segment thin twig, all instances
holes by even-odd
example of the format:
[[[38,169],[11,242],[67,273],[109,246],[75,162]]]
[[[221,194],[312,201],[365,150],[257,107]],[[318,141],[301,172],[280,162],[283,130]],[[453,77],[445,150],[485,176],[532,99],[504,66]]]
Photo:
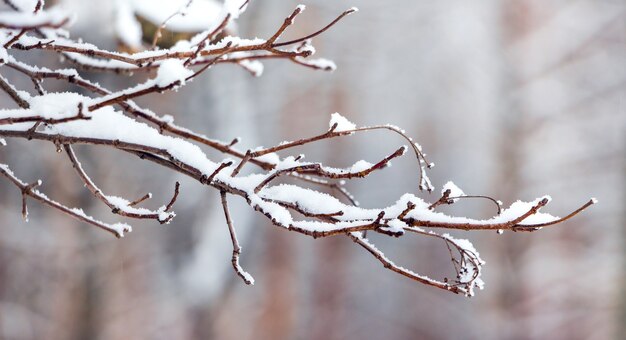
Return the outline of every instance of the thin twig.
[[[220,191],[221,199],[226,221],[229,229],[231,240],[233,245],[232,260],[231,258],[232,265],[238,276],[242,278],[245,283],[249,285],[254,284],[254,278],[242,268],[239,262],[239,258],[241,254],[242,250],[239,244],[235,230],[232,221],[228,207],[227,199],[225,191]]]

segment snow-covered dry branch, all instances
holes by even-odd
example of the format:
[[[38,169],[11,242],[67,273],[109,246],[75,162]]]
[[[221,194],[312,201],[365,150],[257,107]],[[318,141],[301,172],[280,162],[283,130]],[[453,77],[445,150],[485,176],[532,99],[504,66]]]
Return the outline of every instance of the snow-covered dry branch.
[[[282,36],[306,8],[298,5],[268,39],[248,39],[229,35],[227,29],[246,9],[248,1],[226,0],[209,24],[200,27],[203,31],[168,48],[156,48],[162,29],[183,24],[193,2],[187,1],[171,8],[169,13],[156,13],[148,1],[132,1],[148,15],[162,21],[150,42],[144,44],[144,50],[129,53],[106,50],[70,37],[65,28],[71,21],[72,15],[56,8],[44,9],[40,0],[31,8],[5,0],[12,10],[0,13],[0,86],[14,102],[17,109],[4,104],[0,111],[0,144],[5,145],[13,139],[54,143],[59,151],[65,152],[77,175],[94,197],[110,208],[113,213],[129,219],[153,219],[160,223],[170,223],[175,217],[173,210],[177,197],[184,194],[176,182],[174,193],[158,210],[139,207],[151,194],[136,200],[107,195],[86,172],[72,146],[81,144],[116,149],[190,177],[219,193],[233,245],[232,264],[238,275],[249,285],[255,281],[240,265],[241,250],[228,206],[228,199],[239,197],[278,227],[314,237],[347,236],[370,253],[388,269],[422,283],[453,292],[472,296],[476,287],[482,289],[481,268],[484,262],[469,241],[434,231],[439,229],[534,231],[568,219],[595,202],[591,200],[568,216],[559,218],[539,211],[551,201],[547,195],[530,202],[517,202],[502,210],[501,203],[489,197],[467,195],[451,182],[444,186],[441,198],[430,203],[411,193],[404,194],[397,201],[374,208],[361,208],[344,187],[344,180],[363,178],[388,166],[391,161],[410,152],[415,158],[420,190],[431,192],[434,188],[425,171],[434,165],[426,159],[421,147],[397,127],[390,125],[360,127],[338,113],[331,114],[328,130],[268,148],[237,149],[238,138],[230,142],[218,141],[176,124],[169,116],[162,116],[136,104],[132,99],[150,94],[176,90],[213,66],[233,62],[258,77],[263,71],[262,60],[282,59],[317,70],[334,70],[336,66],[330,60],[309,58],[316,52],[310,41],[330,29],[356,9],[348,9],[325,27],[297,39],[281,41]],[[377,160],[358,160],[348,168],[336,168],[298,156],[279,156],[278,152],[287,152],[296,147],[319,141],[368,133],[377,129],[401,136],[407,143]],[[367,238],[367,232],[399,237],[409,234],[442,239],[449,250],[455,271],[455,279],[433,279],[397,265]],[[80,210],[55,201],[36,189],[42,182],[26,183],[12,172],[8,165],[0,164],[0,174],[19,190],[23,198],[23,216],[27,218],[27,199],[34,199],[82,221],[121,237],[132,228],[124,223],[107,224],[88,216]],[[493,201],[497,207],[497,216],[484,220],[450,216],[435,210],[438,206],[457,202],[463,198],[481,198]],[[129,73],[146,72],[151,78],[120,90],[111,90],[87,79],[82,70],[118,73],[123,78]],[[19,60],[25,53],[45,53],[68,60],[70,67],[65,69],[49,69]],[[45,79],[55,79],[79,86],[86,94],[49,92],[44,85]],[[1,75],[7,68],[18,72],[35,85],[31,91],[17,88]],[[200,146],[210,147],[224,154],[224,159],[210,159]],[[117,30],[128,28],[130,34],[138,34],[132,23],[121,22]],[[122,40],[131,41],[137,49],[142,37],[123,35]],[[279,183],[282,177],[290,177],[299,184]],[[252,174],[240,175],[245,167],[253,168]],[[121,13],[121,19],[130,20],[127,14]]]

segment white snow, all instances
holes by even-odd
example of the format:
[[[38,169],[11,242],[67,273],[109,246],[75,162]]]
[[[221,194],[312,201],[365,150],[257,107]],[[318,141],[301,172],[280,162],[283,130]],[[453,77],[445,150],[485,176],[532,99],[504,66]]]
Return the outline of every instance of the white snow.
[[[230,44],[233,46],[243,47],[248,46],[259,45],[264,44],[267,40],[259,38],[247,39],[234,36],[226,36],[217,43],[208,45],[204,50],[211,50],[223,48]],[[238,56],[248,56],[251,54],[243,53],[234,53],[229,55],[233,57]]]
[[[262,199],[257,195],[251,194],[249,197],[252,206],[254,207],[264,214],[268,214],[271,218],[273,222],[280,226],[288,229],[291,225],[293,220],[291,215],[289,211],[283,207],[275,203],[266,201]]]
[[[76,116],[78,112],[78,104],[86,98],[78,94],[67,92],[61,93],[52,93],[42,96],[34,96],[36,97],[24,96],[30,104],[30,109],[0,109],[0,119],[9,118],[19,118],[35,116],[39,116],[45,119],[61,119]],[[29,122],[7,125],[0,125],[0,128],[4,130],[22,130],[30,128],[34,123]],[[85,117],[89,114],[85,112]]]
[[[243,60],[239,62],[240,65],[249,71],[256,77],[260,77],[263,73],[264,69],[264,65],[260,62],[257,60]]]
[[[11,0],[11,3],[15,5],[19,10],[19,11],[26,12],[31,12],[35,9],[37,2],[37,0]]]
[[[209,175],[215,170],[216,164],[209,160],[198,146],[179,138],[162,135],[155,129],[143,123],[138,122],[109,107],[105,107],[94,112],[91,120],[83,121],[74,121],[47,127],[45,131],[51,134],[59,133],[66,136],[79,137],[85,137],[110,140],[118,140],[124,142],[143,145],[158,149],[165,150],[175,158],[196,168]]]
[[[314,214],[333,214],[341,211],[343,214],[335,217],[342,221],[375,220],[381,209],[367,209],[344,204],[336,198],[325,193],[288,184],[279,184],[279,185],[267,187],[259,192],[259,196],[296,205],[305,211]],[[503,210],[501,214],[492,218],[483,220],[449,216],[442,213],[433,211],[428,209],[429,204],[418,197],[407,193],[402,196],[395,204],[383,209],[386,218],[396,218],[405,210],[408,202],[413,202],[417,206],[407,214],[405,218],[411,218],[422,221],[427,221],[433,224],[457,223],[462,224],[476,225],[504,223],[517,218],[525,213],[542,198],[529,202],[515,202],[510,208]],[[547,214],[538,212],[522,221],[523,224],[530,224],[550,222],[559,218]]]
[[[465,196],[465,193],[457,186],[451,181],[448,181],[443,187],[441,192],[443,196],[443,194],[446,190],[450,190],[450,194],[449,197],[459,197]],[[457,199],[453,199],[451,200],[455,202],[458,201],[458,198]]]
[[[237,260],[236,267],[236,272],[242,275],[244,279],[244,281],[248,282],[252,285],[256,284],[255,283],[255,280],[253,276],[244,270],[241,266]]]
[[[19,12],[7,11],[0,12],[0,27],[20,27],[46,25],[57,26],[66,20],[71,19],[71,16],[66,12],[56,7],[50,9],[45,11],[41,11],[37,13],[33,13],[34,6],[30,11]]]
[[[404,233],[404,228],[408,227],[408,226],[404,221],[397,219],[393,219],[388,222],[387,223],[385,227],[380,228],[385,230],[396,234],[400,234]]]
[[[351,122],[340,114],[336,112],[332,114],[331,113],[331,118],[329,122],[329,126],[331,129],[334,124],[338,124],[334,131],[335,132],[340,132],[352,130],[356,129],[356,125],[355,124]]]
[[[161,62],[157,71],[157,75],[154,79],[155,84],[160,87],[165,87],[170,85],[180,80],[180,86],[184,85],[187,77],[191,76],[194,72],[184,66],[184,60],[172,59],[168,59],[162,62]]]
[[[123,223],[108,224],[97,220],[90,216],[85,213],[82,209],[78,208],[71,208],[70,211],[78,216],[84,217],[106,226],[107,227],[115,231],[118,236],[120,237],[124,237],[124,233],[126,232],[130,232],[132,231],[132,227],[130,225]]]
[[[176,214],[172,212],[165,212],[165,206],[160,207],[158,210],[154,211],[144,208],[140,208],[128,205],[132,203],[123,198],[115,196],[109,196],[103,194],[106,200],[110,202],[116,208],[123,212],[133,214],[146,215],[150,214],[154,214],[158,215],[158,221],[170,221]]]
[[[311,66],[324,70],[331,71],[335,71],[337,68],[336,64],[331,60],[323,58],[311,59],[307,59],[299,57],[295,57],[298,61]]]
[[[117,0],[117,11],[115,21],[115,30],[118,37],[124,44],[130,47],[138,49],[142,46],[142,29],[140,24],[135,17],[132,9],[131,2],[124,0]]]
[[[371,163],[364,160],[359,160],[350,167],[349,172],[354,173],[362,172],[371,168],[375,165]]]
[[[242,12],[246,9],[247,5],[242,8],[242,6],[247,1],[245,0],[224,0],[224,5],[225,12],[229,13],[233,19],[237,19]]]
[[[0,65],[2,65],[8,61],[9,60],[9,56],[7,50],[3,47],[4,43],[3,41],[0,45]]]

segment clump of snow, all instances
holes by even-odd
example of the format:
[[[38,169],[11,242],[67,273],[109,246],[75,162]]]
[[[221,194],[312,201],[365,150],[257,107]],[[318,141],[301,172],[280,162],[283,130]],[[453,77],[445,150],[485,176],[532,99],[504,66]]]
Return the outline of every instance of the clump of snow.
[[[210,46],[211,49],[216,49],[223,48],[230,43],[232,47],[233,46],[241,47],[248,46],[259,45],[263,44],[267,41],[261,38],[247,39],[234,36],[227,36],[222,39],[218,42]],[[238,54],[232,53],[231,56],[237,56]],[[239,56],[246,55],[244,54],[239,54]]]
[[[264,65],[260,62],[257,60],[243,60],[239,62],[240,65],[249,71],[256,77],[260,77],[263,73],[264,69]]]
[[[334,132],[339,132],[348,131],[356,129],[356,125],[355,124],[351,122],[340,114],[336,112],[332,114],[331,113],[331,118],[329,122],[329,127],[332,129],[333,125],[337,124],[336,129],[335,127]]]
[[[236,272],[243,276],[243,278],[245,282],[249,282],[252,286],[253,285],[255,284],[255,280],[253,276],[244,270],[238,262],[237,261],[236,268]]]
[[[323,58],[320,58],[316,59],[299,59],[299,61],[317,68],[328,71],[335,71],[337,68],[336,64],[331,60]]]
[[[361,172],[369,169],[375,165],[371,163],[364,160],[359,160],[350,167],[349,172],[354,173]]]
[[[311,46],[310,41],[308,41],[304,44],[306,45],[300,46],[295,48],[295,51],[304,52],[305,52],[310,56],[315,54],[316,53],[316,49],[312,44]]]
[[[442,196],[445,191],[450,190],[450,194],[449,197],[459,197],[465,196],[465,193],[457,186],[451,181],[448,181],[443,187],[441,193],[442,191]],[[458,201],[458,198],[456,199],[452,199],[453,203],[454,202]]]
[[[400,235],[404,233],[404,228],[409,227],[406,223],[401,220],[397,219],[392,219],[385,226],[380,229],[382,229],[389,232]]]
[[[2,65],[6,63],[8,61],[9,57],[9,56],[6,49],[2,46],[4,44],[0,44],[0,65]]]
[[[264,214],[269,215],[274,223],[285,228],[290,228],[292,221],[292,217],[289,211],[283,207],[275,203],[266,201],[262,199],[256,195],[250,195],[251,205]]]
[[[194,72],[184,66],[184,60],[174,59],[169,59],[164,61],[160,64],[158,69],[156,78],[154,78],[154,82],[157,86],[161,87],[165,87],[170,85],[178,81],[180,82],[180,85],[184,85],[187,78],[191,76]]]
[[[61,93],[49,93],[45,95],[33,97],[30,101],[30,110],[35,114],[47,118],[57,118],[55,119],[63,118],[77,114],[79,104],[86,99],[86,98],[78,94],[70,92],[63,92]],[[84,115],[89,115],[86,111]]]
[[[231,15],[231,18],[236,19],[238,18],[240,14],[244,12],[247,7],[246,0],[224,0],[224,9],[227,13]]]
[[[35,6],[33,5],[31,8],[21,12],[5,11],[0,12],[0,27],[23,27],[28,26],[51,25],[58,26],[72,19],[69,14],[58,7],[54,7],[48,10],[35,13],[33,11]]]
[[[160,207],[157,211],[152,211],[148,209],[131,206],[129,201],[123,198],[115,196],[109,196],[102,194],[108,202],[121,211],[126,213],[144,215],[153,214],[157,213],[159,222],[165,222],[169,223],[176,214],[172,212],[165,212],[166,207],[164,206]]]
[[[545,196],[535,200],[531,202],[516,201],[508,208],[502,211],[501,214],[487,221],[491,223],[500,223],[508,221],[515,219],[524,214],[528,212],[531,208],[539,203],[543,199],[549,198],[549,196]],[[547,213],[538,212],[529,216],[520,223],[525,224],[538,224],[547,223],[555,221],[559,219],[559,217],[553,216]]]
[[[7,118],[18,118],[39,116],[45,119],[62,119],[78,115],[78,104],[87,99],[81,95],[64,91],[63,93],[49,93],[45,95],[31,97],[26,93],[22,97],[29,102],[31,108],[25,109],[0,109],[0,119]],[[0,125],[0,129],[5,130],[22,130],[30,128],[35,123],[18,123],[9,125]],[[85,117],[90,113],[84,112]]]
[[[44,131],[51,134],[60,134],[72,137],[82,137],[113,140],[129,143],[139,144],[166,151],[175,158],[192,166],[207,174],[211,174],[217,166],[214,162],[210,161],[198,146],[182,139],[163,135],[157,130],[144,123],[138,122],[109,106],[91,112],[91,120],[78,120],[46,127]],[[90,99],[74,93],[74,95],[88,104]],[[55,94],[48,94],[37,98],[53,96]],[[5,126],[0,126],[0,129],[5,129]]]
[[[134,48],[140,48],[142,44],[142,31],[140,23],[136,20],[131,6],[132,2],[124,1],[122,0],[117,2],[117,11],[115,21],[115,30],[118,37],[125,45]]]

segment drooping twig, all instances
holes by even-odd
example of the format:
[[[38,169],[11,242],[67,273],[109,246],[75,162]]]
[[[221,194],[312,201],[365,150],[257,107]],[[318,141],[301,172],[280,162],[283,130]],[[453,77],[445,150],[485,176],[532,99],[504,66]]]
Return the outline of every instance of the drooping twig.
[[[63,145],[63,146],[71,162],[73,167],[90,192],[97,198],[110,208],[111,208],[113,213],[130,218],[145,219],[154,219],[162,223],[168,223],[176,215],[168,212],[171,207],[174,203],[178,195],[178,190],[179,184],[177,183],[174,196],[166,208],[161,211],[150,211],[146,209],[136,209],[132,207],[138,202],[129,202],[108,196],[103,193],[101,189],[96,186],[83,169],[81,164],[77,158],[71,146],[67,144]]]
[[[130,225],[122,224],[117,224],[111,225],[96,220],[84,214],[80,209],[70,208],[48,198],[48,196],[43,194],[38,191],[33,189],[33,187],[23,182],[13,174],[13,172],[5,165],[0,164],[0,174],[6,178],[17,187],[21,190],[24,196],[28,196],[42,203],[58,210],[82,222],[90,224],[111,233],[119,238],[124,236],[124,233],[131,231]]]
[[[228,207],[227,199],[225,190],[220,192],[221,197],[221,201],[223,208],[231,239],[233,245],[232,260],[231,258],[232,265],[237,274],[243,279],[245,283],[249,285],[254,284],[254,278],[248,273],[243,269],[239,263],[239,258],[241,254],[242,248],[240,247]]]

